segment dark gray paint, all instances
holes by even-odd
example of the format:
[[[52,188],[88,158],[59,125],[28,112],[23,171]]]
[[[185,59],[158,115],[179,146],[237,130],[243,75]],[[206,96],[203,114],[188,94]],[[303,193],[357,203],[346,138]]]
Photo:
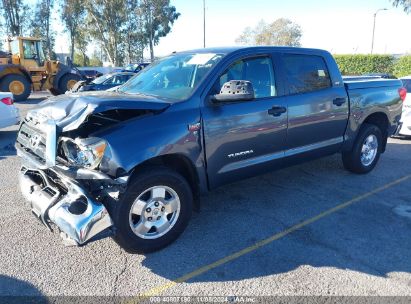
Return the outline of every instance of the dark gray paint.
[[[373,82],[368,89],[367,82],[361,84],[362,89],[354,84],[347,84],[348,95],[334,59],[329,53],[321,50],[272,47],[257,47],[255,48],[209,49],[197,51],[225,54],[224,58],[213,68],[189,99],[177,102],[167,101],[145,96],[122,95],[114,93],[81,94],[74,96],[63,96],[46,102],[39,107],[36,112],[49,113],[58,113],[60,109],[66,112],[65,117],[61,117],[58,125],[74,128],[87,119],[88,115],[113,109],[149,109],[154,111],[153,115],[138,117],[101,130],[90,135],[106,139],[109,145],[109,150],[101,167],[102,171],[114,178],[129,174],[137,166],[156,157],[179,155],[189,160],[198,176],[201,191],[205,191],[232,181],[336,152],[350,148],[361,125],[368,116],[374,113],[382,113],[387,116],[389,123],[389,132],[393,132],[398,123],[402,104],[398,94],[398,88],[402,86],[400,81]],[[259,55],[267,55],[272,56],[277,82],[278,97],[250,101],[216,105],[209,101],[213,83],[228,66],[237,59],[251,57]],[[323,57],[328,67],[332,83],[332,88],[316,92],[291,96],[287,95],[287,83],[281,61],[281,53],[309,54]],[[267,111],[274,106],[282,106],[287,108],[287,112],[278,117],[270,116]],[[348,100],[340,106],[333,104],[334,98],[344,98]],[[201,131],[189,131],[189,126],[201,123]],[[227,155],[246,151],[253,152],[231,158]]]

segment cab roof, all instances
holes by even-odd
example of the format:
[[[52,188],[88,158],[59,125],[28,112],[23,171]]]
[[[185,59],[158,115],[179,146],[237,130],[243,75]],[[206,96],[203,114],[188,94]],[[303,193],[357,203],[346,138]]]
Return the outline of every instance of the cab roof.
[[[307,48],[294,47],[278,46],[233,46],[231,47],[220,47],[206,48],[190,50],[179,52],[173,52],[178,54],[189,53],[187,54],[194,53],[215,53],[228,55],[229,54],[238,52],[243,51],[247,51],[251,50],[255,51],[280,52],[291,52],[296,51],[301,54],[310,53],[328,53],[327,51],[319,49]]]

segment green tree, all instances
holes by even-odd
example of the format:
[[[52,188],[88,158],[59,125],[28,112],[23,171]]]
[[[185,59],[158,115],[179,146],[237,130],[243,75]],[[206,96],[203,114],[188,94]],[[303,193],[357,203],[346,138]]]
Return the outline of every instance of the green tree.
[[[127,5],[126,36],[126,51],[125,49],[127,63],[134,62],[142,60],[143,56],[144,50],[147,44],[147,40],[144,32],[143,25],[143,20],[140,9],[140,3],[135,0],[127,0]]]
[[[89,65],[95,67],[99,67],[103,65],[103,64],[100,58],[99,57],[98,53],[95,51],[91,57],[89,63]]]
[[[173,26],[175,19],[176,21],[181,14],[177,12],[175,7],[171,5],[169,0],[141,0],[140,5],[140,10],[142,18],[142,25],[144,29],[146,39],[147,39],[150,51],[151,60],[154,61],[155,58],[154,53],[154,46],[158,44],[161,37],[165,37],[171,30],[172,24]]]
[[[82,0],[63,0],[62,5],[61,18],[65,25],[70,38],[70,57],[73,62],[76,40],[76,39],[80,34],[80,28],[83,31],[87,29],[81,26],[85,23],[86,12]]]
[[[83,2],[86,7],[88,15],[88,26],[90,34],[96,41],[100,43],[104,49],[109,61],[116,66],[122,64],[123,58],[125,26],[127,20],[126,5],[126,0],[86,0]]]
[[[403,7],[405,12],[407,13],[411,13],[411,0],[391,0],[391,1],[395,7],[401,6]]]
[[[395,76],[400,77],[411,75],[411,55],[406,55],[408,56],[402,56],[396,63],[394,67],[394,72]]]
[[[382,73],[393,74],[395,64],[395,60],[394,56],[390,55],[376,55],[378,54],[368,55],[357,54],[353,55],[333,55],[338,65],[340,70],[343,75],[362,75],[368,73]]]
[[[255,33],[255,31],[249,26],[245,28],[240,36],[236,39],[236,43],[243,45],[253,45]]]
[[[89,61],[89,59],[86,53],[87,53],[89,42],[89,35],[85,25],[84,24],[79,26],[75,41],[75,48],[80,54],[75,53],[83,58],[80,60],[78,59],[77,65],[83,66],[87,66]]]
[[[51,21],[51,12],[53,8],[54,4],[54,0],[39,0],[36,5],[34,11],[34,15],[31,22],[31,35],[35,37],[41,38],[45,40],[45,45],[46,55],[53,59],[53,52],[55,41],[55,32],[51,29],[50,25]]]
[[[74,65],[82,67],[86,67],[90,66],[91,67],[100,67],[104,64],[102,62],[96,53],[92,53],[94,54],[90,57],[83,53],[75,52],[74,55],[74,59],[73,61]]]
[[[13,36],[21,36],[25,33],[25,29],[28,24],[29,7],[21,0],[2,0],[0,3],[0,7],[2,11],[4,17],[5,23],[5,30],[6,34]]]
[[[292,46],[296,47],[301,46],[300,39],[301,41],[302,33],[301,27],[297,24],[288,19],[282,18],[276,20],[270,24],[268,24],[262,19],[255,28],[246,27],[243,32],[236,40],[237,44],[250,45],[269,45],[288,46]]]
[[[0,18],[0,37],[1,37],[5,36],[4,25],[2,20]],[[4,40],[0,39],[0,51],[3,51],[3,41]]]
[[[90,61],[87,55],[86,55],[82,53],[75,52],[73,58],[73,64],[76,66],[84,67],[88,66]]]

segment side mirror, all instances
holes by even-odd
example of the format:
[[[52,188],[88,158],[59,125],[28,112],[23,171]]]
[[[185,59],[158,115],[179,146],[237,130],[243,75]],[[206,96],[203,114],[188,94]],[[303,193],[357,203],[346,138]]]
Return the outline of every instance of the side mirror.
[[[254,90],[251,82],[243,80],[231,80],[233,81],[226,82],[223,86],[219,94],[212,96],[212,100],[216,102],[224,102],[241,101],[245,101],[254,100],[255,96]]]

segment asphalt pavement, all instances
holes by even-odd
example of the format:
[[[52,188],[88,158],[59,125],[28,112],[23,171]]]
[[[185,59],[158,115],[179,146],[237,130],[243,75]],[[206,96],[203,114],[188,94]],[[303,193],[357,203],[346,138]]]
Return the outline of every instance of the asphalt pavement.
[[[411,140],[390,139],[385,153],[374,171],[367,175],[354,175],[344,170],[339,155],[329,157],[243,181],[220,188],[202,198],[202,210],[195,214],[185,233],[173,244],[162,251],[146,255],[132,255],[124,252],[110,237],[81,247],[64,247],[57,232],[51,233],[34,218],[19,192],[18,181],[19,162],[14,147],[17,125],[0,131],[0,295],[57,296],[127,296],[150,295],[177,296],[411,296]],[[23,115],[47,95],[35,94],[32,98],[17,105]]]

